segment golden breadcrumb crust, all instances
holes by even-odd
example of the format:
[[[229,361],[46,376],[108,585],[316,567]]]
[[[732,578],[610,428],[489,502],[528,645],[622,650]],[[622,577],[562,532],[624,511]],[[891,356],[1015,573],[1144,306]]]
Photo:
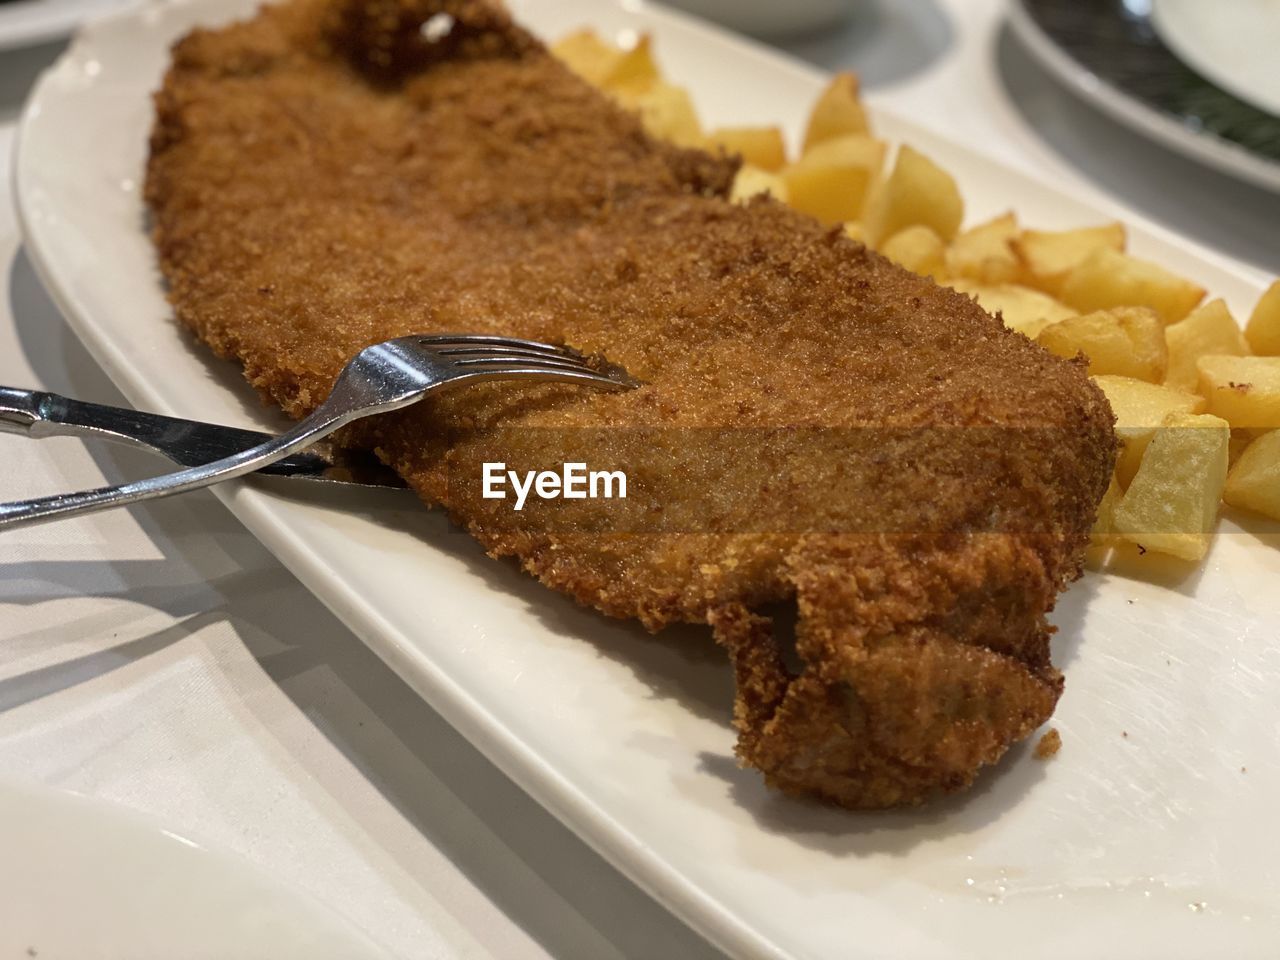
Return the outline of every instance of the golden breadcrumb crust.
[[[293,0],[221,30],[197,30],[178,43],[157,101],[146,187],[157,249],[177,316],[221,356],[238,359],[254,387],[295,417],[314,409],[347,359],[370,343],[422,331],[491,332],[567,343],[622,364],[645,385],[619,394],[562,385],[501,383],[461,389],[351,429],[346,441],[374,449],[430,503],[441,505],[495,556],[513,555],[540,581],[614,617],[635,617],[654,630],[675,622],[708,623],[736,667],[739,756],[776,786],[860,809],[912,803],[963,785],[1052,714],[1062,683],[1049,658],[1047,614],[1062,587],[1078,574],[1084,544],[1116,455],[1111,412],[1080,366],[1051,356],[956,293],[903,270],[841,234],[766,198],[741,207],[725,201],[736,161],[653,142],[635,119],[569,72],[498,8],[479,2]],[[479,495],[480,464],[490,459],[517,469],[553,469],[569,459],[629,474],[628,500],[533,501],[523,513]],[[776,637],[767,609],[795,604],[795,638]],[[432,44],[418,28],[441,11],[455,19],[449,36]]]

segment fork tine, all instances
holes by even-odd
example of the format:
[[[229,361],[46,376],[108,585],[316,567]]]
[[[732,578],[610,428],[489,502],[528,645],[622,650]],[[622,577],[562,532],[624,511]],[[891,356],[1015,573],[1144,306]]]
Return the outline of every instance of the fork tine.
[[[475,368],[498,369],[505,367],[524,367],[545,369],[566,370],[595,373],[601,373],[586,364],[568,359],[549,357],[541,358],[530,356],[498,356],[483,357],[462,357],[451,361],[453,366],[459,368]]]
[[[592,382],[636,387],[637,383],[624,369],[613,364],[601,364],[570,348],[516,338],[484,334],[438,334],[409,337],[417,348],[460,371],[479,373],[482,369],[496,373],[506,369],[519,369],[519,376],[532,376],[535,368],[547,373],[562,372],[591,375],[588,379]]]
[[[495,347],[483,346],[463,347],[459,346],[433,351],[439,356],[453,358],[500,359],[510,359],[514,361],[525,359],[548,360],[572,363],[580,367],[589,368],[588,359],[579,354],[554,353],[514,347]]]
[[[455,346],[468,347],[483,346],[505,347],[531,349],[543,354],[559,354],[581,356],[579,352],[568,346],[557,346],[541,342],[497,335],[477,334],[445,334],[443,335],[427,335],[419,338],[419,342],[424,346],[431,348],[445,348]]]
[[[483,379],[505,379],[526,378],[572,382],[584,382],[617,387],[631,387],[635,385],[630,379],[586,369],[559,368],[541,365],[531,366],[521,365],[502,367],[473,367],[461,376],[468,378]]]

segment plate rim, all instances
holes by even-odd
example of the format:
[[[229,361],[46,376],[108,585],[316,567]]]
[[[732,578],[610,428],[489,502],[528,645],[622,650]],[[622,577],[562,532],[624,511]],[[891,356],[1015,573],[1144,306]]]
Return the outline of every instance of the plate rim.
[[[1009,25],[1026,49],[1068,90],[1125,127],[1135,130],[1173,150],[1231,177],[1272,192],[1280,193],[1280,165],[1213,137],[1196,135],[1175,121],[1143,103],[1078,62],[1048,36],[1027,10],[1022,0],[1008,0],[1006,7]]]

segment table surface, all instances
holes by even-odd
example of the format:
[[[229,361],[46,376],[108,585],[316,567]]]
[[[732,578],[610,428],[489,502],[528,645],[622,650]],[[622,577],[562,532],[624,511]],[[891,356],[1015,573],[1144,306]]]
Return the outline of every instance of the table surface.
[[[0,544],[0,777],[45,783],[124,804],[235,852],[330,904],[396,956],[411,958],[710,958],[719,956],[534,803],[452,730],[307,591],[208,493],[196,493],[150,505],[6,534]],[[859,69],[869,100],[1077,191],[1100,193],[1246,265],[1280,274],[1280,199],[1170,154],[1079,103],[1029,59],[1003,21],[1001,0],[858,0],[848,27],[782,46],[820,67]],[[6,296],[0,297],[0,384],[45,388],[91,401],[124,403],[49,302],[22,250],[10,199],[0,202],[0,264],[7,264]],[[162,462],[140,452],[64,439],[39,442],[0,435],[0,499],[97,486],[154,472]],[[30,83],[62,50],[56,43],[0,57],[0,176],[7,183],[15,120]]]

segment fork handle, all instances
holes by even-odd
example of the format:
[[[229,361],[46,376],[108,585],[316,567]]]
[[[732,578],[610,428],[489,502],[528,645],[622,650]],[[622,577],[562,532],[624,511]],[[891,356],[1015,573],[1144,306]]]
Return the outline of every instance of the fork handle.
[[[335,412],[326,403],[290,430],[259,445],[207,464],[140,481],[73,493],[42,497],[0,504],[0,530],[80,515],[197,489],[253,472],[264,466],[295,453],[334,431],[360,414],[351,411]]]

